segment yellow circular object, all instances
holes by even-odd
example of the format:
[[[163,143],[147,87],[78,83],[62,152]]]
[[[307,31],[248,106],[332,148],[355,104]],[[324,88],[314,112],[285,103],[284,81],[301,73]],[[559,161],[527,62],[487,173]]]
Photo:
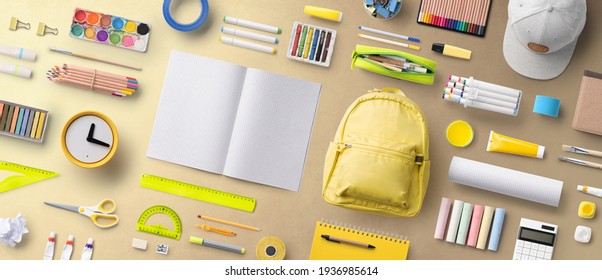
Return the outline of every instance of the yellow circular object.
[[[73,163],[81,167],[88,168],[92,168],[101,166],[108,162],[115,154],[118,144],[118,135],[116,127],[112,121],[105,115],[101,113],[93,111],[85,111],[77,114],[67,121],[63,129],[61,140],[62,150],[66,157]]]
[[[596,208],[596,204],[592,202],[586,201],[582,201],[579,205],[578,216],[582,218],[590,219],[594,217],[595,215]]]
[[[256,248],[256,255],[258,260],[283,260],[286,253],[286,249],[283,241],[279,238],[275,236],[266,236],[260,240]]]
[[[467,122],[460,120],[456,120],[449,125],[446,132],[446,136],[449,143],[454,146],[459,147],[465,147],[469,145],[472,141],[474,137],[474,133],[472,128]]]
[[[131,21],[128,21],[125,26],[125,30],[129,32],[135,32],[137,27],[136,23]]]

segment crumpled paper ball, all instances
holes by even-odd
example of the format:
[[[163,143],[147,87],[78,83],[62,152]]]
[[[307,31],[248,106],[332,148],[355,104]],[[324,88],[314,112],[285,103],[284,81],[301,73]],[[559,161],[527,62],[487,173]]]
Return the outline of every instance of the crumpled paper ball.
[[[25,225],[26,221],[20,212],[15,218],[0,218],[0,242],[11,247],[13,247],[22,240],[22,235],[29,232]]]

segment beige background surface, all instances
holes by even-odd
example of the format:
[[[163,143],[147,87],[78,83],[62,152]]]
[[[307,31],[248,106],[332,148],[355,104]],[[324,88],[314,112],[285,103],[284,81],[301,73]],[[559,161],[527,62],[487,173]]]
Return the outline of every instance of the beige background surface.
[[[287,246],[287,259],[308,259],[315,221],[325,219],[405,235],[412,241],[408,259],[511,259],[519,221],[522,216],[560,225],[554,259],[601,259],[599,234],[602,230],[598,217],[588,221],[577,216],[577,206],[582,199],[599,203],[599,198],[576,192],[576,184],[602,186],[601,171],[558,161],[563,143],[602,150],[601,137],[572,130],[571,123],[583,70],[600,71],[602,40],[600,35],[602,1],[589,1],[587,22],[569,66],[561,76],[549,81],[532,80],[521,76],[510,69],[503,58],[502,45],[507,16],[507,1],[493,1],[486,36],[482,38],[416,24],[419,0],[406,0],[398,17],[388,21],[378,21],[364,14],[360,1],[210,1],[210,16],[203,27],[191,33],[178,32],[167,25],[161,13],[162,1],[77,1],[2,1],[0,15],[0,43],[34,49],[39,58],[32,63],[2,56],[0,60],[33,68],[33,78],[27,79],[0,74],[0,99],[48,110],[50,115],[44,143],[39,144],[0,135],[0,159],[57,172],[60,176],[15,190],[0,194],[0,217],[13,217],[22,212],[30,231],[15,248],[0,246],[0,259],[41,259],[49,232],[56,231],[59,251],[69,234],[75,235],[74,259],[79,259],[87,237],[95,238],[94,259],[255,259],[255,246],[263,236],[279,236]],[[301,189],[298,193],[255,184],[147,158],[145,154],[154,120],[169,55],[172,48],[320,83],[322,90]],[[430,182],[422,212],[414,218],[385,217],[344,209],[327,204],[320,196],[324,154],[344,112],[351,102],[371,88],[398,87],[421,106],[429,123],[432,163]],[[358,24],[421,38],[421,51],[400,49],[438,61],[435,83],[429,86],[392,79],[358,69],[350,70],[350,55],[356,44],[395,47],[358,38]],[[450,160],[455,155],[565,181],[559,208],[552,207],[451,183],[446,179]],[[434,239],[433,234],[442,196],[474,203],[506,208],[507,212],[498,252],[479,250]],[[71,116],[83,110],[96,110],[107,114],[117,125],[120,138],[117,154],[107,165],[94,169],[83,169],[69,162],[60,149],[60,135],[64,125]],[[150,23],[152,28],[148,52],[142,53],[88,42],[68,37],[70,21],[75,6]],[[524,94],[519,114],[515,117],[469,108],[441,100],[441,92],[449,74],[467,76],[523,90]],[[51,83],[44,77],[47,70],[64,62],[135,76],[141,83],[136,96],[120,99]],[[143,172],[254,197],[258,200],[254,214],[141,188],[138,179]],[[299,21],[338,30],[331,67],[326,68],[290,60],[285,56],[293,21]],[[270,55],[219,43],[218,39],[225,14],[281,27],[276,55]],[[183,238],[178,241],[136,231],[136,221],[144,209],[157,204],[168,205],[178,213],[183,223]],[[90,206],[107,197],[116,200],[120,223],[113,229],[99,229],[84,217],[44,205],[43,200]],[[484,151],[490,130],[547,146],[545,159],[535,159]],[[262,228],[260,232],[237,230],[239,236],[231,238],[203,232],[195,226],[197,213],[243,222]],[[447,125],[457,119],[467,120],[475,129],[475,140],[466,149],[451,147],[444,138]],[[142,66],[141,72],[49,52],[49,45]],[[248,252],[241,255],[189,244],[189,235],[202,236],[246,247]],[[537,93],[561,99],[560,117],[556,119],[531,112]],[[336,23],[310,17],[302,12],[305,3],[343,10],[343,22]],[[446,57],[429,50],[434,41],[471,49],[474,53],[470,61]],[[192,21],[198,13],[197,1],[175,1],[174,16],[182,22]],[[576,225],[585,225],[594,229],[591,244],[580,244],[572,239]],[[32,30],[9,31],[7,27],[11,15],[31,24]],[[59,35],[36,36],[35,29],[39,21],[59,29]],[[149,240],[149,250],[142,251],[131,248],[132,237]],[[157,243],[169,244],[169,255],[161,255],[154,252]]]

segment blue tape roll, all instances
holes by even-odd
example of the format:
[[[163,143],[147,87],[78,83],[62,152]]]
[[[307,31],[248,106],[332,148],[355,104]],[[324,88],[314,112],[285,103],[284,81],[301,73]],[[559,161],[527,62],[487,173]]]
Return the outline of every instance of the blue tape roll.
[[[555,98],[550,97],[541,95],[536,95],[533,111],[535,113],[541,114],[554,117],[558,117],[560,104],[560,100]]]
[[[207,0],[199,0],[202,9],[201,13],[197,19],[193,22],[188,24],[181,24],[175,21],[171,15],[170,10],[171,0],[164,0],[163,7],[163,14],[165,19],[170,26],[178,31],[182,31],[186,32],[194,30],[200,27],[205,21],[207,17],[209,12],[209,8]]]

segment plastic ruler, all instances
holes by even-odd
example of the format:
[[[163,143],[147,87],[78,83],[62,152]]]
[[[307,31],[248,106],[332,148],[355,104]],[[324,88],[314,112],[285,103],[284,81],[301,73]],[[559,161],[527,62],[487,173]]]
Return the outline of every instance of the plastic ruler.
[[[59,175],[58,173],[32,167],[21,165],[14,163],[4,161],[0,161],[0,170],[4,170],[22,174],[9,176],[0,182],[0,193],[8,191],[28,185],[34,183]]]
[[[148,174],[143,174],[140,179],[140,185],[143,187],[160,191],[198,200],[245,211],[249,212],[253,212],[255,208],[256,202],[255,198],[248,197],[199,186]]]

